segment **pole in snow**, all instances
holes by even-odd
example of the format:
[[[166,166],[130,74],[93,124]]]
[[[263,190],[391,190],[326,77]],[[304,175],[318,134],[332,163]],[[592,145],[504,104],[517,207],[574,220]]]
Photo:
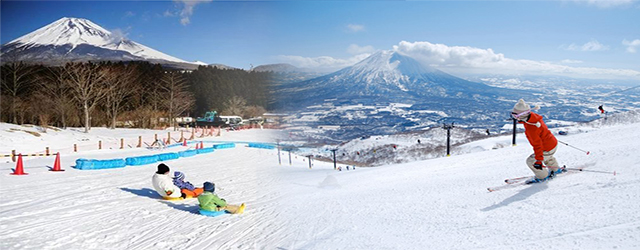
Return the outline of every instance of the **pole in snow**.
[[[281,165],[281,161],[280,150],[279,142],[278,140],[277,145],[278,157],[279,165]]]
[[[454,122],[453,122],[449,125],[443,123],[443,129],[446,129],[447,131],[447,155],[445,156],[450,156],[450,131],[454,126]]]
[[[513,121],[513,133],[512,146],[516,146],[516,133],[517,125],[517,121],[516,119],[512,119]]]
[[[332,153],[333,151],[333,156],[334,170],[337,169],[336,162],[336,153],[337,149],[331,149]]]
[[[571,147],[582,152],[585,152],[588,156],[590,153],[590,151],[586,151],[576,147],[570,145],[564,142],[558,140],[558,142],[570,147]]]
[[[309,164],[309,169],[313,168],[312,167],[311,159],[312,155],[309,155],[307,156]]]

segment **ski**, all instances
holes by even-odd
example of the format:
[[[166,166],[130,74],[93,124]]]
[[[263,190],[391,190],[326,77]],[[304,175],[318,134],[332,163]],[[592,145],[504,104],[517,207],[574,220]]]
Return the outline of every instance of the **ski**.
[[[521,177],[511,178],[505,179],[505,183],[508,184],[513,184],[524,181],[533,177],[534,176],[525,176]]]
[[[505,179],[505,184],[498,186],[486,188],[490,192],[492,192],[500,190],[509,189],[525,185],[528,185],[538,183],[542,183],[555,178],[559,175],[565,175],[574,171],[568,171],[564,165],[561,172],[556,172],[552,178],[548,178],[537,182],[534,175],[529,176],[525,176]],[[574,170],[583,171],[577,169],[570,169]]]

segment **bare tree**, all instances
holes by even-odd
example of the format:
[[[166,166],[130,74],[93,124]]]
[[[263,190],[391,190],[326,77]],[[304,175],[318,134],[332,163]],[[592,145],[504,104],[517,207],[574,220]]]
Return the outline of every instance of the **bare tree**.
[[[67,127],[67,118],[72,111],[71,111],[74,107],[73,101],[69,95],[70,87],[64,82],[62,68],[58,67],[48,67],[46,72],[43,73],[38,79],[37,89],[35,93],[35,100],[39,100],[40,104],[54,111],[55,115],[59,120],[60,127],[65,128]]]
[[[229,99],[224,104],[225,108],[223,112],[223,114],[228,115],[243,115],[244,112],[246,108],[246,100],[243,98],[239,96],[234,96]]]
[[[168,112],[170,126],[176,128],[175,123],[175,118],[193,107],[195,102],[195,99],[192,93],[188,91],[188,86],[186,81],[179,72],[172,71],[170,72],[166,72],[161,79],[160,89],[162,89],[167,99],[163,102]]]
[[[84,118],[85,134],[91,129],[90,115],[93,110],[107,95],[110,90],[105,80],[107,74],[106,70],[97,64],[89,63],[67,63],[63,69],[63,80],[70,88],[74,100],[83,108]]]
[[[20,104],[20,100],[19,95],[29,87],[34,81],[34,75],[37,71],[37,67],[30,66],[20,61],[10,59],[11,61],[2,65],[1,89],[3,93],[7,93],[5,100],[6,101],[6,97],[9,97],[10,106],[9,107],[10,119],[14,123],[18,124],[18,115],[20,115],[17,108]]]
[[[136,84],[138,80],[139,73],[134,65],[128,64],[130,65],[115,66],[107,70],[106,82],[110,85],[105,99],[105,106],[108,116],[111,120],[110,128],[115,129],[117,117],[119,112],[122,108],[122,105],[126,98],[139,91],[139,85]]]
[[[244,117],[246,118],[250,118],[262,116],[265,112],[266,114],[266,109],[261,106],[248,106],[244,111]]]

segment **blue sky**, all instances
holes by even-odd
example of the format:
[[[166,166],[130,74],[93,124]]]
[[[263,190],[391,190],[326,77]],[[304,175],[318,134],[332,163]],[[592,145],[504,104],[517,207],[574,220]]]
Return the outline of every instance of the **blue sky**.
[[[53,1],[1,1],[1,43],[6,43],[63,17],[77,17],[86,18],[109,30],[120,30],[130,39],[184,60],[223,64],[246,69],[253,65],[284,62],[301,67],[317,68],[328,71],[351,65],[378,50],[395,50],[414,57],[425,63],[453,73],[510,73],[555,74],[599,78],[640,79],[640,2],[636,0],[552,0],[546,1],[248,1]]]

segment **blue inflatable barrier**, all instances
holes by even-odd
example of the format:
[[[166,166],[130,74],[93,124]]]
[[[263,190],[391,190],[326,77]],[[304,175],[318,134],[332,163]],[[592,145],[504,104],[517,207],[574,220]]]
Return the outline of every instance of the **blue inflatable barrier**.
[[[208,148],[198,149],[197,150],[197,154],[209,153],[214,152],[215,149],[211,147]]]
[[[218,144],[211,146],[215,149],[233,148],[235,148],[235,143],[224,143],[222,144]]]
[[[161,154],[157,154],[156,156],[158,157],[158,161],[164,161],[168,160],[177,159],[180,157],[179,153],[165,153]]]
[[[248,143],[248,147],[258,148],[269,149],[274,149],[275,147],[276,146],[271,144],[257,143]]]
[[[99,160],[87,159],[77,159],[75,168],[81,170],[91,170],[104,169],[117,168],[121,168],[126,166],[126,163],[124,159]]]
[[[197,154],[197,150],[193,149],[195,150],[190,150],[180,151],[179,154],[180,157],[188,157],[195,156]]]
[[[157,162],[159,160],[157,155],[151,155],[149,156],[145,156],[129,157],[124,160],[126,160],[126,164],[132,166],[145,165]]]
[[[202,215],[213,217],[225,214],[227,213],[226,210],[218,211],[211,211],[199,209],[199,213]]]

